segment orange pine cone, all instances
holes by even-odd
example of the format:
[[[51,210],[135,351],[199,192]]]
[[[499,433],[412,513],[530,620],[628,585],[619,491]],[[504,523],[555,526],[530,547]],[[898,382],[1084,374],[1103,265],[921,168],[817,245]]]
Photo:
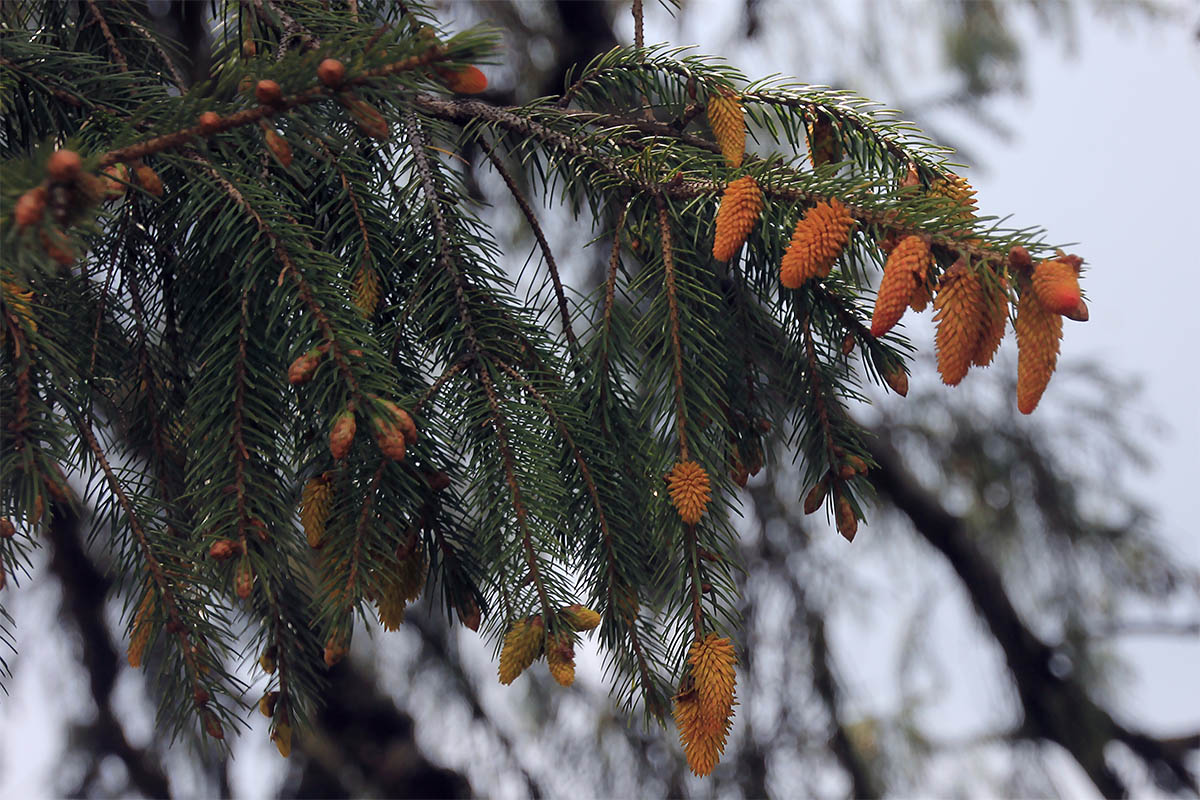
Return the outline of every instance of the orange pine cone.
[[[944,383],[955,386],[964,378],[978,349],[984,326],[985,316],[983,287],[977,277],[961,258],[942,276],[934,302],[935,311],[934,320],[937,325],[936,342],[938,370]]]
[[[1018,348],[1018,378],[1017,391],[1018,407],[1022,414],[1030,414],[1036,407],[1055,369],[1062,332],[1062,316],[1044,308],[1032,289],[1026,289],[1019,297],[1015,326]]]
[[[284,138],[275,131],[268,128],[264,128],[264,135],[267,147],[283,167],[287,168],[291,165],[293,157],[290,146]]]
[[[1073,267],[1063,261],[1053,260],[1040,262],[1035,268],[1031,279],[1034,292],[1043,307],[1055,313],[1067,315],[1074,314],[1081,302],[1081,296],[1077,272]]]
[[[794,290],[811,278],[828,276],[834,263],[849,241],[853,219],[848,209],[836,197],[827,202],[821,201],[797,222],[791,241],[781,263],[780,279],[784,287]]]
[[[331,453],[335,459],[339,460],[345,457],[349,451],[356,432],[356,422],[354,412],[346,410],[335,417],[329,436],[329,442]]]
[[[743,243],[756,224],[763,207],[763,197],[760,189],[752,176],[745,176],[729,183],[722,196],[716,219],[716,229],[713,246],[713,257],[720,261],[728,261]]]
[[[699,521],[711,497],[708,477],[704,469],[694,461],[678,462],[666,477],[671,499],[681,517],[687,524],[694,525]]]
[[[486,90],[488,83],[486,76],[481,70],[474,66],[467,66],[459,69],[448,69],[438,70],[438,74],[447,87],[453,92],[463,94],[477,94]]]
[[[551,674],[560,685],[568,687],[573,684],[575,677],[574,648],[571,636],[564,632],[551,639],[547,646],[546,653],[547,665]]]
[[[980,366],[988,366],[999,348],[1004,335],[1008,318],[1008,302],[1004,293],[996,289],[985,289],[984,293],[983,318],[980,338],[972,359],[972,364]]]
[[[694,641],[690,649],[688,659],[698,698],[701,722],[709,733],[721,733],[732,714],[734,702],[736,678],[734,666],[738,662],[730,639],[718,637],[715,633],[710,633],[701,641]]]
[[[544,646],[544,624],[540,616],[536,616],[529,620],[518,620],[506,634],[500,655],[499,674],[500,683],[509,685],[527,668],[531,665],[541,652]]]
[[[709,97],[707,110],[708,120],[717,142],[728,164],[733,167],[740,167],[743,161],[745,146],[745,127],[742,107],[739,99],[734,93],[720,90]]]
[[[872,318],[871,332],[874,337],[882,336],[892,329],[898,322],[914,297],[924,284],[932,258],[927,243],[919,236],[907,236],[892,250],[885,264],[883,277],[881,281]]]

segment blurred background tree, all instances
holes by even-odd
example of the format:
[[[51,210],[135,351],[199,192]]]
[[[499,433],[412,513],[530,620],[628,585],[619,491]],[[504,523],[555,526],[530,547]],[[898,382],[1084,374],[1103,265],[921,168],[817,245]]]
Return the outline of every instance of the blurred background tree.
[[[873,431],[878,505],[864,534],[877,541],[866,557],[830,534],[829,526],[795,507],[803,478],[780,438],[767,470],[749,482],[742,531],[745,661],[739,669],[740,709],[728,755],[709,783],[691,780],[673,742],[614,713],[595,658],[576,689],[565,694],[536,674],[514,687],[496,687],[491,661],[474,639],[446,626],[441,615],[413,608],[399,634],[372,640],[331,671],[329,702],[289,762],[281,762],[261,737],[242,737],[231,760],[208,756],[186,739],[169,748],[151,733],[153,701],[120,656],[119,611],[98,556],[85,543],[80,520],[60,515],[50,529],[49,565],[60,586],[35,586],[18,605],[24,628],[47,640],[13,658],[14,682],[51,669],[71,706],[64,741],[46,740],[64,753],[50,793],[80,796],[273,794],[302,797],[409,796],[846,796],[936,794],[1071,795],[1087,780],[1105,797],[1156,789],[1196,795],[1200,731],[1151,736],[1136,720],[1114,716],[1111,700],[1131,678],[1114,654],[1113,637],[1140,628],[1194,640],[1200,633],[1197,571],[1165,550],[1148,500],[1129,489],[1128,475],[1146,463],[1136,387],[1096,366],[1077,367],[1069,375],[1069,400],[1020,420],[1011,407],[1010,369],[991,370],[950,395],[940,386],[916,387],[902,403],[879,398],[859,413]],[[672,10],[682,24],[714,11],[737,24],[726,33],[739,67],[759,48],[778,49],[781,29],[793,52],[771,57],[777,69],[812,81],[843,85],[891,103],[972,161],[971,129],[1007,136],[1024,134],[990,112],[993,98],[1022,91],[1027,49],[1048,41],[1069,49],[1082,15],[1103,14],[1117,25],[1132,17],[1174,24],[1157,3],[964,2],[791,3],[781,0],[683,4]],[[502,29],[510,61],[492,71],[488,99],[513,103],[560,91],[569,68],[632,38],[627,3],[506,1],[445,3],[456,28],[484,21]],[[150,3],[163,32],[186,44],[192,78],[204,76],[208,61],[205,3]],[[603,269],[569,225],[546,225],[557,245],[577,237],[579,258],[562,266],[574,285],[592,286]],[[2,700],[9,730],[47,713],[20,702],[23,691]],[[493,172],[476,170],[473,189],[484,201],[505,192]],[[867,673],[884,688],[848,677],[861,658],[881,662]],[[908,95],[914,68],[930,75],[924,96]],[[896,700],[884,715],[866,697],[882,691]],[[1046,39],[1029,42],[1019,30],[1032,17]],[[514,219],[511,253],[529,249]],[[958,136],[939,131],[937,120],[959,119]],[[7,735],[5,759],[13,759],[20,743]]]

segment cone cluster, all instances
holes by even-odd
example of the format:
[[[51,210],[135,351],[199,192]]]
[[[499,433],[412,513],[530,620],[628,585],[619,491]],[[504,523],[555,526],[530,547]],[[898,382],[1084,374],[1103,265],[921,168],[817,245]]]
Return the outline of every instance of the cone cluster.
[[[711,497],[709,480],[706,471],[697,463],[690,460],[677,463],[666,477],[670,497],[684,523],[695,525],[702,516]]]
[[[730,640],[710,633],[704,639],[693,642],[688,655],[689,671],[688,688],[675,697],[674,715],[689,767],[695,775],[704,776],[710,774],[723,752],[732,721],[736,679],[735,669],[736,657]]]
[[[724,157],[731,167],[740,167],[743,161],[745,148],[745,126],[743,116],[744,112],[739,99],[735,94],[723,90],[709,96],[707,109],[708,121]]]
[[[789,245],[781,264],[780,280],[785,288],[795,289],[811,278],[823,278],[828,276],[834,263],[849,241],[853,219],[848,209],[836,197],[827,202],[820,202],[798,221]]]
[[[713,246],[713,257],[720,261],[728,261],[743,244],[757,222],[763,208],[763,193],[752,176],[745,176],[729,183],[722,196],[716,219],[716,228]]]
[[[926,287],[929,268],[932,263],[932,256],[925,240],[918,236],[906,236],[892,249],[887,259],[878,292],[872,318],[871,333],[876,337],[884,335],[898,323],[907,308],[917,302],[923,307],[928,291]]]
[[[526,669],[531,665],[541,653],[544,645],[545,635],[544,625],[540,616],[536,616],[531,619],[524,619],[516,621],[505,636],[500,655],[499,679],[502,684],[509,685]]]
[[[325,473],[308,480],[302,490],[300,516],[309,546],[318,549],[322,543],[331,505],[333,488],[330,473]]]

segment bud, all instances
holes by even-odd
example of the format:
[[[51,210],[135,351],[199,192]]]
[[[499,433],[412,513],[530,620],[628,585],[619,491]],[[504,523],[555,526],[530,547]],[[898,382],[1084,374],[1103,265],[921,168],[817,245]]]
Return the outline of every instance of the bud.
[[[271,738],[275,743],[278,751],[282,757],[287,758],[290,756],[292,741],[292,728],[286,723],[279,722],[276,726],[275,730],[271,733]]]
[[[677,463],[666,477],[670,497],[683,521],[690,525],[695,525],[702,516],[711,497],[709,481],[706,471],[695,461],[686,461]]]
[[[13,537],[15,534],[15,528],[12,522],[7,518],[0,518],[0,538],[4,539]]]
[[[349,451],[356,432],[355,414],[347,409],[335,417],[329,436],[329,445],[333,457],[338,460],[345,458]]]
[[[76,151],[61,149],[54,152],[47,161],[46,171],[51,181],[62,183],[72,183],[78,178],[82,170],[82,159]]]
[[[115,164],[103,169],[101,176],[101,182],[103,197],[110,199],[117,199],[126,193],[130,176],[128,167],[123,164]]]
[[[251,595],[255,577],[253,567],[247,557],[243,556],[234,577],[234,586],[236,595],[242,599],[247,599]]]
[[[796,289],[809,279],[827,277],[839,255],[848,243],[854,220],[846,206],[835,197],[828,202],[820,201],[798,221],[780,266],[780,281],[785,288]]]
[[[317,74],[320,81],[326,86],[332,88],[337,88],[344,82],[345,76],[345,68],[342,62],[331,58],[327,58],[320,62],[317,69]]]
[[[255,87],[255,97],[261,104],[275,106],[281,104],[283,100],[282,91],[280,86],[277,82],[267,79],[258,81]]]
[[[156,197],[161,197],[164,192],[163,184],[157,173],[151,168],[143,164],[134,169],[134,173],[140,186],[150,194]]]
[[[866,474],[869,468],[867,463],[860,457],[856,455],[848,455],[846,459],[847,464],[852,467],[857,474]]]
[[[259,659],[259,664],[265,673],[269,674],[273,674],[277,668],[276,657],[276,646],[272,645],[264,650]]]
[[[450,487],[451,483],[451,479],[446,473],[439,471],[426,474],[426,480],[429,487],[433,492],[440,492]]]
[[[348,647],[343,637],[331,636],[326,642],[323,654],[323,658],[327,667],[332,667],[341,661],[348,654]]]
[[[818,483],[813,486],[807,494],[805,498],[803,508],[804,514],[809,515],[813,513],[820,508],[823,504],[828,491],[828,478],[822,478]]]
[[[838,474],[838,478],[844,481],[849,480],[855,476],[856,473],[855,468],[848,464],[843,464],[839,467]]]
[[[215,112],[208,111],[200,114],[198,118],[198,123],[203,133],[214,133],[222,122],[220,115]]]
[[[441,69],[437,70],[439,76],[448,88],[455,93],[466,94],[477,94],[485,91],[488,85],[487,79],[483,72],[474,66],[467,66],[457,69]]]
[[[909,386],[908,376],[901,364],[897,364],[882,372],[882,377],[892,390],[904,398],[907,395]]]
[[[294,386],[307,383],[313,376],[322,359],[322,352],[317,348],[313,348],[295,359],[289,367],[288,374],[289,383]]]
[[[264,134],[266,145],[273,155],[284,168],[290,167],[293,158],[290,146],[284,138],[275,131],[268,128],[264,128]]]
[[[252,39],[246,39],[242,42],[241,51],[243,58],[253,58],[257,53],[257,47],[256,42]]]
[[[252,518],[249,522],[249,526],[254,533],[258,537],[260,541],[265,542],[269,540],[269,532],[265,522],[257,518]]]
[[[477,632],[481,623],[481,612],[476,602],[472,598],[465,603],[465,609],[461,606],[457,606],[456,609],[460,622],[466,627]]]
[[[215,542],[211,545],[209,553],[210,557],[218,561],[224,561],[234,556],[242,554],[242,547],[240,543],[229,539],[223,539]]]
[[[855,344],[855,338],[853,333],[847,333],[842,341],[841,352],[843,356],[849,356],[853,352]]]
[[[278,691],[270,691],[261,696],[258,707],[263,716],[270,718],[274,716],[275,711],[279,695]]]
[[[1071,265],[1058,260],[1040,262],[1034,270],[1032,278],[1033,290],[1043,307],[1052,312],[1065,315],[1074,313],[1081,301],[1081,296],[1077,272]]]
[[[388,123],[381,113],[367,102],[357,99],[343,99],[342,101],[363,134],[379,140],[385,140],[389,137]]]
[[[595,629],[602,621],[601,615],[595,611],[580,604],[573,604],[564,608],[561,613],[569,625],[576,631],[583,631]]]
[[[836,519],[838,531],[847,541],[853,541],[857,531],[858,521],[852,506],[849,500],[844,496],[838,498],[836,504]]]
[[[1033,266],[1032,259],[1027,249],[1021,246],[1015,246],[1010,249],[1008,256],[1009,265],[1012,271],[1017,272],[1028,272],[1032,270]]]
[[[211,698],[210,692],[203,688],[196,688],[193,693],[193,701],[196,706],[203,706],[207,704]]]
[[[46,206],[47,190],[44,186],[38,186],[23,193],[16,203],[14,209],[14,220],[19,228],[24,228],[37,224],[42,220]]]
[[[209,736],[215,739],[222,740],[224,736],[222,727],[218,718],[211,710],[205,709],[202,714],[204,729]]]

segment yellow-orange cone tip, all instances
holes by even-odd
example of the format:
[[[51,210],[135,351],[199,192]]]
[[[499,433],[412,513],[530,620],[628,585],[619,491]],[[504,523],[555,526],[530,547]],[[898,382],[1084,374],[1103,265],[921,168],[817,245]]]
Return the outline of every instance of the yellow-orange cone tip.
[[[1036,408],[1055,369],[1062,332],[1062,316],[1045,308],[1031,289],[1026,289],[1019,297],[1015,326],[1018,348],[1018,377],[1017,390],[1018,408],[1022,414],[1030,414]]]
[[[1032,279],[1033,289],[1043,307],[1055,313],[1066,315],[1075,313],[1081,301],[1081,296],[1077,272],[1073,267],[1063,261],[1053,260],[1040,262],[1034,269]]]
[[[745,127],[741,102],[735,94],[722,90],[709,96],[707,109],[708,121],[724,157],[729,165],[735,168],[741,166],[744,157],[745,145]]]
[[[677,463],[666,477],[669,495],[679,514],[685,523],[693,525],[699,521],[711,497],[708,476],[704,469],[695,461],[685,461]]]
[[[752,176],[744,176],[728,184],[722,196],[716,219],[716,227],[713,246],[713,257],[720,261],[728,261],[743,244],[757,222],[763,207],[763,197],[760,189]]]

